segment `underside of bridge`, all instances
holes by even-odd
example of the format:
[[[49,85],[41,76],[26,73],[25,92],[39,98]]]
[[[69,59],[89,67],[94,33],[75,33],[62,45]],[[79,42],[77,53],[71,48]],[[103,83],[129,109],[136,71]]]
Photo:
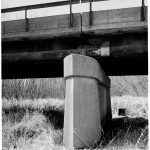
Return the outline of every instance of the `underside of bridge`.
[[[57,77],[63,77],[63,59],[70,54],[78,54],[92,57],[97,60],[108,76],[127,75],[148,75],[148,39],[147,32],[148,34],[147,19],[147,7],[141,6],[143,7],[127,8],[121,9],[85,12],[82,15],[78,13],[74,14],[62,15],[45,17],[35,18],[27,18],[20,20],[6,21],[2,23],[2,79],[11,78],[28,78]],[[10,9],[3,11],[13,11]],[[22,8],[16,8],[14,9],[23,9]]]
[[[93,57],[97,60],[108,76],[127,75],[148,75],[148,49],[147,44],[148,46],[147,32],[142,33],[137,33],[123,34],[107,36],[95,36],[90,34],[88,35],[82,35],[78,37],[74,37],[57,39],[31,40],[24,40],[13,42],[9,41],[2,43],[2,79],[9,78],[27,78],[58,77],[63,77],[63,60],[67,55],[72,54],[79,54]]]
[[[11,65],[4,64],[2,67],[2,77],[3,79],[7,79],[28,78],[38,78],[57,77],[63,77],[63,61],[57,61],[59,62],[45,63],[23,64],[9,64]],[[102,63],[100,63],[102,67],[104,69],[108,76],[112,76],[131,75],[147,75],[148,73],[148,62],[147,58],[141,58],[137,59],[114,59],[101,59]]]

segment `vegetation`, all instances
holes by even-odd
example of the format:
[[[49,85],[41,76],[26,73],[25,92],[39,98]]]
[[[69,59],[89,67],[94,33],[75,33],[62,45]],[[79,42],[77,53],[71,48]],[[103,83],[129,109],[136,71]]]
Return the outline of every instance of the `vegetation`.
[[[131,118],[136,117],[142,117],[146,119],[148,119],[148,98],[146,97],[141,97],[125,96],[121,97],[117,96],[118,97],[113,97],[111,98],[112,106],[112,110],[113,118],[119,117],[118,116],[118,109],[121,108],[126,108],[126,112],[127,116]]]
[[[10,150],[15,150],[13,149],[21,150],[25,150],[29,149],[33,150],[60,149],[65,149],[62,147],[63,131],[63,127],[64,101],[56,99],[37,99],[36,103],[32,100],[19,100],[19,101],[15,99],[11,100],[3,99],[3,111],[2,130],[3,148]],[[106,131],[103,127],[103,133],[105,133],[100,142],[95,144],[92,148],[109,149],[121,149],[125,148],[132,149],[148,149],[148,136],[147,103],[147,98],[143,98],[124,96],[126,97],[112,97],[112,105],[113,119],[110,127]],[[121,117],[117,116],[118,109],[123,107],[127,109],[127,117]],[[124,103],[120,102],[123,101]]]
[[[2,104],[2,142],[3,150],[47,150],[51,149],[60,150],[65,150],[62,144],[63,136],[63,129],[64,107],[64,91],[65,91],[63,79],[55,79],[51,80],[47,79],[22,79],[17,80],[4,80],[2,83],[2,97],[3,95]],[[124,92],[119,96],[114,96],[111,98],[112,102],[112,109],[113,119],[107,124],[109,125],[102,128],[102,136],[99,142],[94,144],[91,148],[87,146],[87,148],[100,149],[137,149],[148,149],[148,97],[142,97],[124,96]],[[118,108],[126,108],[126,117],[118,116]],[[124,86],[121,90],[128,87]],[[123,81],[116,81],[121,83]],[[139,83],[139,81],[135,83]],[[147,85],[143,86],[146,87]]]
[[[114,96],[121,96],[128,95],[140,97],[147,97],[148,95],[148,77],[146,76],[112,76],[114,77],[110,77],[111,81],[111,95]]]
[[[65,83],[63,78],[52,78],[54,79],[44,78],[42,79],[40,78],[36,79],[22,79],[4,80],[2,82],[2,97],[8,99],[13,99],[11,98],[20,99],[30,99],[35,100],[33,99],[38,99],[43,98],[41,99],[50,98],[57,98],[64,99],[65,91]]]
[[[112,111],[113,119],[110,125],[106,126],[105,135],[102,141],[102,143],[106,143],[106,149],[148,149],[148,98],[143,98],[128,96],[124,96],[122,97],[112,97],[111,102],[112,100]],[[118,109],[121,108],[126,108],[126,117],[118,116]],[[108,130],[109,127],[109,132]]]
[[[54,78],[52,79],[48,78],[44,78],[42,79],[25,79],[3,80],[2,83],[2,97],[8,99],[16,98],[17,99],[38,99],[57,98],[64,99],[65,95],[65,82],[63,78]],[[141,97],[146,97],[148,94],[148,77],[146,76],[119,76],[117,77],[110,77],[111,81],[111,96],[120,96],[129,95]]]

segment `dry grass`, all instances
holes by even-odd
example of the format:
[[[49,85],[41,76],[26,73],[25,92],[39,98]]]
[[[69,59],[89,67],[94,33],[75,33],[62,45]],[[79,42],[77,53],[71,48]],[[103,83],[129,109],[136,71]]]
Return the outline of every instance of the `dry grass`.
[[[36,150],[42,150],[42,149],[54,147],[58,145],[61,145],[62,141],[62,129],[55,130],[53,126],[50,123],[49,124],[45,116],[37,112],[36,112],[32,114],[26,113],[25,115],[20,122],[13,122],[15,123],[9,122],[9,121],[3,125],[3,148],[8,149],[29,150],[27,149]]]
[[[148,119],[148,97],[141,97],[125,96],[121,97],[117,96],[119,97],[112,97],[111,100],[112,106],[112,110],[113,118],[119,117],[118,116],[118,109],[121,108],[126,108],[126,112],[128,117],[132,118],[135,117],[142,117],[146,119]]]
[[[63,132],[63,124],[64,104],[64,100],[56,99],[49,99],[21,100],[13,99],[11,100],[3,99],[2,105],[3,111],[2,131],[3,147],[4,150],[37,150],[60,149],[67,149],[62,146]],[[112,107],[113,119],[107,128],[103,130],[104,135],[100,140],[100,142],[93,145],[93,148],[110,150],[108,149],[148,149],[148,98],[136,97],[126,96],[121,97],[112,97]],[[127,117],[118,117],[118,108],[126,108],[127,113]]]
[[[16,98],[17,99],[38,99],[57,98],[64,99],[65,95],[65,82],[64,78],[37,78],[33,79],[14,79],[2,80],[2,96],[3,98],[12,99]],[[111,82],[111,96],[119,96],[130,95],[139,97],[143,97],[148,95],[148,76],[115,76],[111,77],[110,76]]]
[[[57,99],[48,99],[26,100],[17,100],[15,99],[11,100],[3,99],[3,122],[2,127],[3,139],[3,150],[40,150],[58,149],[62,150],[67,149],[62,146],[63,132],[63,117],[64,101]],[[112,122],[108,124],[109,130],[106,126],[106,131],[103,127],[103,133],[105,133],[100,142],[95,144],[93,148],[110,150],[108,149],[148,149],[148,122],[147,118],[148,114],[147,98],[143,98],[127,96],[122,97],[112,97],[112,106],[113,118]],[[117,115],[118,109],[123,107],[127,109],[127,117],[120,117]]]
[[[47,108],[48,107],[54,107],[54,109],[64,110],[64,100],[62,99],[55,99],[51,98],[47,99],[49,98],[45,99],[34,99],[36,100],[26,99],[18,100],[14,98],[10,100],[9,100],[5,98],[4,98],[2,102],[2,105],[4,110],[9,109],[16,107],[24,109],[23,108],[29,109],[29,108],[37,110],[42,110]]]
[[[114,118],[112,121],[110,127],[108,124],[109,129],[104,130],[105,133],[100,145],[99,144],[100,148],[104,148],[107,149],[112,148],[117,149],[117,148],[121,149],[125,148],[126,149],[148,149],[148,122],[146,119],[142,118],[135,118],[123,117],[121,118]]]
[[[9,100],[14,99],[14,98],[18,100],[27,99],[40,99],[55,98],[64,99],[65,89],[65,82],[63,78],[37,78],[33,79],[12,79],[2,80],[2,97],[7,99]]]

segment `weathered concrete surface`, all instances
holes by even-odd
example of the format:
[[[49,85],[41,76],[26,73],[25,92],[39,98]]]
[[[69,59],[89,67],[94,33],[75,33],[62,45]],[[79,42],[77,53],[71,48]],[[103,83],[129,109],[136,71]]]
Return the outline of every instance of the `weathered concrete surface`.
[[[63,66],[63,59],[67,56],[71,54],[82,54],[83,51],[85,55],[96,59],[100,64],[105,71],[108,76],[129,75],[148,75],[148,40],[147,33],[140,33],[136,34],[124,34],[115,36],[101,37],[85,37],[86,42],[87,46],[93,46],[89,47],[78,48],[80,41],[79,43],[80,38],[67,38],[51,40],[31,41],[26,40],[22,41],[6,42],[2,42],[2,78],[28,78],[37,77],[35,78],[48,77],[63,77],[63,70],[57,66]],[[50,69],[57,68],[50,72],[46,68],[43,72],[43,68],[45,68],[45,63],[49,64]],[[34,68],[38,68],[36,72]],[[29,70],[34,70],[32,72]]]
[[[6,39],[6,40],[10,38],[11,39],[12,37],[13,41],[18,39],[19,38],[39,39],[47,38],[47,39],[56,37],[60,37],[60,36],[64,37],[68,36],[73,35],[75,36],[76,34],[79,35],[81,28],[81,22],[80,15],[79,13],[73,15],[73,27],[70,27],[70,16],[69,14],[65,15],[52,16],[48,17],[32,18],[28,19],[27,28],[28,28],[28,32],[26,32],[26,21],[25,19],[10,21],[4,22],[2,25],[2,29],[4,28],[6,29],[1,31],[3,31],[2,38]]]
[[[111,119],[112,117],[112,112],[111,105],[111,101],[110,90],[108,87],[106,90],[106,117],[107,119]]]
[[[101,122],[104,122],[106,115],[106,109],[107,111],[106,102],[106,88],[102,86],[99,85],[99,89],[98,87],[99,91],[99,95],[100,103],[100,110],[101,118]]]
[[[81,33],[81,26],[82,24],[82,31],[85,33],[91,32],[98,35],[113,34],[118,34],[126,32],[128,33],[137,32],[141,32],[146,29],[148,28],[147,25],[148,24],[147,19],[147,7],[145,7],[145,16],[146,20],[145,21],[141,21],[141,7],[138,7],[134,8],[116,9],[112,10],[94,11],[93,14],[93,25],[89,25],[89,12],[82,13],[82,17],[78,12],[77,14],[73,14],[73,25],[74,26],[70,27],[70,14],[64,15],[52,16],[48,17],[34,18],[29,18],[27,24],[26,24],[25,19],[20,20],[8,21],[4,23],[2,23],[2,39],[3,41],[16,40],[16,41],[22,38],[37,39],[51,38],[60,37],[64,37],[72,35],[73,36],[79,36]],[[28,26],[28,32],[26,32],[26,25]],[[83,22],[81,23],[81,16]]]
[[[111,10],[93,11],[93,25],[91,26],[89,26],[89,13],[85,12],[82,16],[83,20],[83,27],[82,27],[84,32],[92,32],[99,35],[100,34],[104,34],[116,32],[123,32],[128,31],[133,32],[136,28],[143,27],[147,27],[147,7],[145,7],[145,21],[141,21],[141,7],[136,7],[134,8],[115,9]]]
[[[106,97],[107,92],[106,88],[109,89],[110,81],[96,60],[90,57],[79,55],[74,54],[67,56],[64,60],[64,76],[66,79],[66,90],[65,105],[64,128],[64,146],[72,148],[83,148],[87,146],[91,146],[100,139],[101,135],[101,124],[102,120],[106,119],[107,114],[111,109],[106,106],[108,102],[107,100],[110,95]]]

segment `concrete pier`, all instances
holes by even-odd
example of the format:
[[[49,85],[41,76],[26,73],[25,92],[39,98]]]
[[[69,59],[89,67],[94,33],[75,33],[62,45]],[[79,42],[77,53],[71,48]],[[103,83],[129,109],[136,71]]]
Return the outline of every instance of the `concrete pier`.
[[[110,80],[96,60],[90,57],[74,54],[67,56],[64,60],[64,76],[66,79],[66,86],[65,105],[64,128],[64,135],[63,142],[64,146],[71,148],[77,148],[92,147],[94,143],[95,143],[99,140],[101,136],[101,132],[102,128],[101,125],[107,118],[111,118],[110,92],[109,87],[110,89]]]

